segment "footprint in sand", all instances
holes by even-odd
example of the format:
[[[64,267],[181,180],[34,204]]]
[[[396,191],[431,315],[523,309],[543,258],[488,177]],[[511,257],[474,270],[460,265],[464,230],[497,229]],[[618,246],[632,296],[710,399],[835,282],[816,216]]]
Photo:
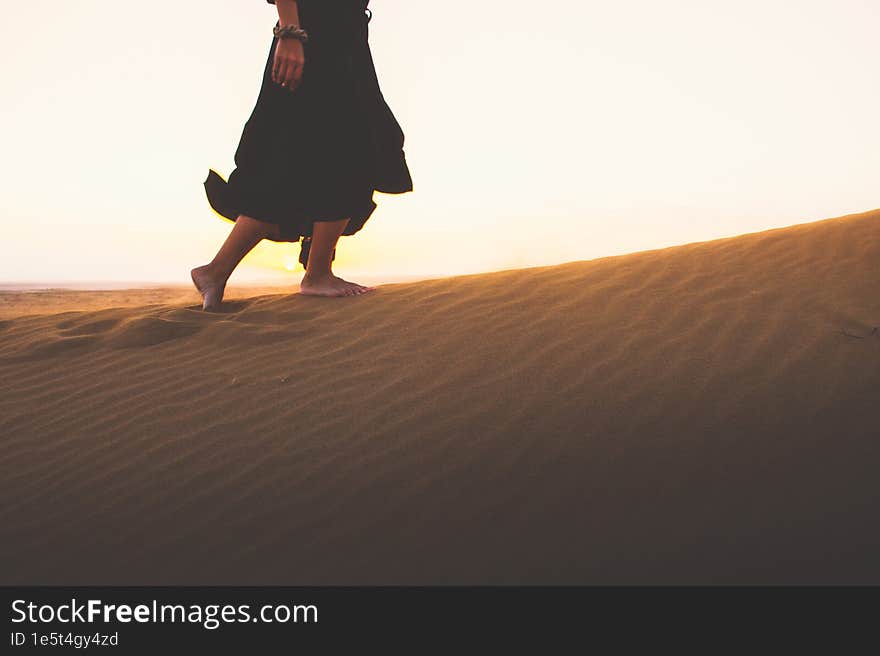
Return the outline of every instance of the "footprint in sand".
[[[170,320],[158,317],[140,317],[126,322],[107,336],[106,342],[112,346],[119,348],[142,347],[151,346],[192,335],[199,331],[201,327],[193,324]]]
[[[72,322],[67,322],[58,326],[65,335],[92,335],[109,331],[121,322],[119,319],[106,319],[87,322],[83,324],[77,325]]]
[[[77,335],[68,337],[46,337],[37,341],[27,344],[25,348],[17,353],[10,354],[6,357],[13,360],[27,360],[54,357],[77,353],[84,347],[94,344],[97,339],[92,335]]]
[[[301,322],[310,321],[318,316],[318,312],[296,311],[287,311],[275,309],[257,309],[243,312],[234,318],[238,322],[249,324],[257,324],[269,326],[288,326]]]

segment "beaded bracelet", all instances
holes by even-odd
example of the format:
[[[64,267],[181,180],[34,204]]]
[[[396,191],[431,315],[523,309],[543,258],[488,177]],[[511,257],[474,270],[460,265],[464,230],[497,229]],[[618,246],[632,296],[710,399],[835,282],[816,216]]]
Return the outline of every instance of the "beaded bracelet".
[[[277,25],[273,28],[273,35],[281,39],[290,38],[298,40],[304,43],[308,42],[308,34],[305,30],[294,24],[281,26]]]

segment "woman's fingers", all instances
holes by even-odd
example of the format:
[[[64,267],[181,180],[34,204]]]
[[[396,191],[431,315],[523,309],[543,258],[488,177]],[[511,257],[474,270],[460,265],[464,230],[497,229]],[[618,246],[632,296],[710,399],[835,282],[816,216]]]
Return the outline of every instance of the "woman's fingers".
[[[273,63],[273,81],[290,90],[295,90],[300,84],[305,59],[302,42],[283,39],[276,47],[276,54]]]
[[[278,55],[277,50],[273,59],[273,63],[271,75],[273,82],[277,83],[279,82],[279,78],[278,74],[280,66],[280,59]]]
[[[295,60],[282,60],[277,77],[277,82],[287,89],[292,90],[299,86],[302,76],[302,63]]]
[[[287,71],[288,63],[287,58],[280,58],[278,74],[277,78],[277,82],[283,85],[285,85],[287,78]]]
[[[288,86],[292,91],[299,87],[302,78],[303,66],[303,61],[294,61],[288,71]]]
[[[280,84],[285,88],[292,91],[299,87],[302,79],[303,71],[303,62],[299,60],[291,59],[282,62],[277,81]]]

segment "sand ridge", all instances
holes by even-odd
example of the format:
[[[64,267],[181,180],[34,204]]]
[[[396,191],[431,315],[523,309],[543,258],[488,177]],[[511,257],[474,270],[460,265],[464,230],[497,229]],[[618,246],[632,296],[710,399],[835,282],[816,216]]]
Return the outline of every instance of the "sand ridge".
[[[880,582],[880,530],[876,528],[880,362],[880,210],[759,233],[591,261],[382,286],[363,296],[331,300],[277,293],[234,299],[218,315],[199,311],[195,293],[176,290],[140,306],[95,308],[82,291],[86,311],[4,317],[0,321],[1,583],[256,584]]]

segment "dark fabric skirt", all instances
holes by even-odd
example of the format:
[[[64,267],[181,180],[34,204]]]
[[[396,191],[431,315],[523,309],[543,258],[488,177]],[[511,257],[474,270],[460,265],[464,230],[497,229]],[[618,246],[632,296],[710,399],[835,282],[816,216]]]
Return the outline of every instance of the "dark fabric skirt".
[[[305,61],[301,86],[292,92],[271,81],[271,72],[278,38],[272,39],[256,104],[244,127],[235,156],[235,167],[226,181],[211,168],[204,185],[210,206],[220,215],[233,221],[242,214],[281,226],[281,238],[275,241],[295,242],[312,236],[313,222],[350,219],[343,234],[350,235],[360,230],[376,208],[373,191],[398,194],[412,191],[412,181],[403,151],[404,133],[382,95],[368,42],[369,0],[299,0],[301,25],[309,32],[309,42],[304,45]]]

